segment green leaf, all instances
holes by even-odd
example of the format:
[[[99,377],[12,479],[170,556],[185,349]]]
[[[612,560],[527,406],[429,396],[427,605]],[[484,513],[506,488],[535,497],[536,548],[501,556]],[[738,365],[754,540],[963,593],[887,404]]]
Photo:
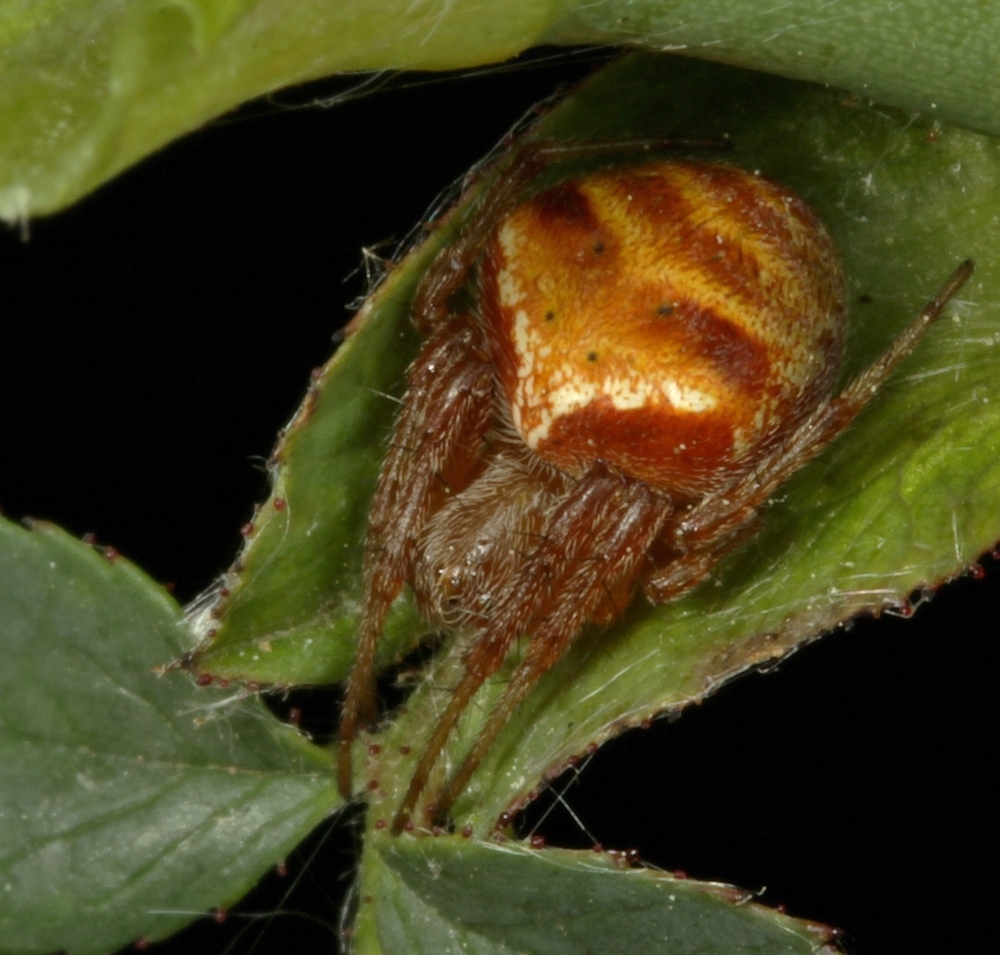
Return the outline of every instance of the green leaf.
[[[654,952],[669,955],[812,955],[835,950],[826,944],[834,934],[824,926],[799,921],[748,901],[750,896],[728,886],[689,881],[649,869],[623,868],[621,862],[604,854],[550,849],[535,852],[520,845],[471,842],[455,837],[416,840],[380,838],[366,856],[367,870],[356,930],[357,955],[447,955],[473,952],[477,955],[570,955]]]
[[[574,3],[545,38],[546,42],[638,45],[840,87],[894,106],[926,113],[930,118],[1000,133],[1000,93],[994,80],[1000,62],[994,41],[1000,24],[1000,9],[993,3],[955,5],[935,0],[839,0],[834,5],[805,0],[773,3],[768,0],[613,0],[602,4]]]
[[[792,0],[782,4],[753,0],[621,0],[597,4],[560,0],[510,0],[499,18],[490,7],[471,0],[385,0],[366,4],[341,0],[0,0],[0,218],[16,221],[62,208],[162,145],[247,100],[292,84],[334,73],[386,69],[451,69],[502,60],[539,43],[637,44],[759,68],[789,76],[839,85],[904,108],[928,110],[944,120],[1000,132],[1000,91],[995,83],[1000,7],[987,3],[956,5],[937,0],[846,0],[818,10],[815,0]]]
[[[156,939],[169,935],[204,910],[233,903],[338,805],[325,754],[273,718],[255,698],[197,687],[183,673],[154,674],[154,669],[182,650],[186,632],[173,599],[121,558],[111,560],[48,525],[35,525],[34,533],[0,521],[0,695],[0,952],[20,955],[61,950],[77,955],[111,951],[141,936]]]
[[[1000,536],[1000,376],[996,374],[1000,327],[1000,269],[994,251],[1000,244],[1000,146],[990,137],[915,122],[906,115],[857,103],[835,92],[732,69],[640,56],[614,67],[559,107],[546,121],[546,128],[568,136],[730,136],[735,147],[729,159],[792,186],[818,210],[842,252],[853,299],[846,377],[867,365],[922,308],[960,259],[970,254],[980,262],[975,276],[951,309],[847,433],[786,484],[766,510],[763,531],[718,566],[711,580],[681,600],[655,609],[639,600],[615,627],[586,634],[519,707],[456,806],[455,823],[487,834],[500,814],[523,803],[540,783],[590,747],[661,712],[675,711],[704,697],[734,675],[772,660],[857,613],[909,608],[908,594],[961,573]],[[436,664],[397,720],[379,736],[383,755],[368,762],[364,776],[381,781],[370,818],[391,819],[423,742],[457,679],[463,648],[460,642]],[[506,669],[469,707],[447,750],[452,765],[474,738],[510,673]]]
[[[194,628],[208,640],[195,656],[197,668],[222,677],[250,679],[271,684],[331,683],[345,678],[354,656],[356,622],[362,594],[361,569],[365,525],[383,449],[395,413],[406,366],[420,345],[408,317],[408,305],[420,276],[444,240],[444,232],[412,252],[404,266],[394,270],[352,324],[354,331],[316,378],[304,404],[285,431],[272,458],[272,494],[257,513],[244,551],[220,592],[212,594],[193,620]],[[387,625],[380,660],[387,662],[422,630],[413,602],[404,595],[395,606]]]
[[[0,13],[0,218],[15,221],[65,206],[158,147],[244,101],[288,85],[334,73],[403,67],[444,70],[509,57],[537,41],[562,3],[552,0],[514,5],[501,17],[483,17],[483,9],[467,2],[443,7],[435,0],[387,0],[369,5],[332,0],[26,0],[1,0]]]

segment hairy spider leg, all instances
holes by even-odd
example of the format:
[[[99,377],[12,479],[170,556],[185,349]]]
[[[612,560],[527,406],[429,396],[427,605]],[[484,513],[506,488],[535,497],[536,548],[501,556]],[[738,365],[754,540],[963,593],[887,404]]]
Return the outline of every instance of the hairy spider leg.
[[[422,753],[405,797],[393,821],[392,832],[402,831],[455,725],[478,689],[499,669],[513,640],[534,630],[529,651],[456,777],[446,788],[435,812],[440,815],[446,812],[471,775],[516,704],[544,672],[556,662],[608,595],[607,584],[633,577],[673,508],[669,499],[648,486],[610,471],[604,463],[595,463],[551,516],[537,550],[530,555],[474,642],[464,663],[465,672]]]
[[[474,772],[517,707],[541,677],[563,657],[583,628],[594,616],[601,602],[607,599],[607,581],[634,580],[650,548],[671,512],[669,500],[642,482],[624,479],[615,491],[611,523],[598,525],[606,530],[591,537],[596,559],[581,559],[573,569],[564,596],[534,632],[526,654],[459,769],[435,798],[436,819],[446,818],[455,800],[465,788]]]
[[[575,529],[587,525],[605,491],[607,477],[603,466],[599,473],[590,472],[579,481],[553,513],[543,531],[539,545],[526,559],[513,584],[493,610],[488,621],[479,631],[463,663],[465,671],[423,751],[405,798],[393,824],[393,830],[398,832],[405,823],[456,723],[481,685],[500,668],[513,641],[525,631],[534,617],[544,610],[553,590],[553,582],[565,575],[567,563],[576,556],[567,548]]]
[[[780,445],[748,475],[738,480],[731,486],[706,498],[678,522],[674,543],[679,556],[646,583],[646,593],[655,603],[672,599],[704,580],[721,555],[730,551],[734,542],[752,535],[757,518],[757,510],[783,482],[837,438],[851,423],[914,347],[972,275],[974,267],[972,260],[964,260],[918,316],[888,347],[881,356],[850,382],[840,394],[824,401],[796,430],[788,441]]]
[[[388,609],[402,588],[413,558],[414,545],[440,490],[441,473],[446,467],[471,467],[481,453],[482,442],[494,414],[494,376],[489,364],[472,348],[473,332],[460,317],[430,339],[408,372],[408,388],[380,474],[369,517],[363,575],[364,599],[356,658],[349,680],[339,728],[338,783],[341,794],[349,799],[352,788],[352,744],[360,724],[375,718],[374,662],[377,644]]]
[[[719,559],[756,534],[762,522],[759,514],[751,506],[719,528],[717,535],[689,543],[682,535],[683,521],[668,530],[675,555],[664,565],[656,570],[644,583],[644,593],[651,603],[657,605],[679,597],[706,579]]]

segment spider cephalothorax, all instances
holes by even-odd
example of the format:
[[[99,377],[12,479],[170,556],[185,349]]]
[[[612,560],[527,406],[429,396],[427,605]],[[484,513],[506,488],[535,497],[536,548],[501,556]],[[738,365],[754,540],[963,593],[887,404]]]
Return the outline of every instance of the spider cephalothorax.
[[[501,666],[513,641],[523,639],[526,650],[481,734],[434,802],[437,817],[444,817],[505,721],[541,675],[561,657],[585,624],[614,621],[638,588],[655,603],[674,598],[700,582],[756,526],[757,510],[777,487],[845,429],[972,271],[964,262],[936,298],[878,360],[835,397],[845,325],[845,283],[832,242],[810,209],[787,189],[735,167],[712,163],[648,161],[573,178],[523,199],[523,194],[550,157],[595,148],[523,145],[503,178],[482,197],[475,220],[429,270],[414,301],[413,319],[428,338],[408,374],[408,388],[370,511],[365,570],[365,601],[357,660],[349,682],[340,732],[339,779],[344,796],[351,794],[351,743],[360,723],[375,717],[372,662],[387,608],[407,583],[428,620],[472,630],[462,677],[427,743],[392,829],[403,828],[451,731],[476,691]],[[453,310],[456,293],[474,279],[473,307]]]

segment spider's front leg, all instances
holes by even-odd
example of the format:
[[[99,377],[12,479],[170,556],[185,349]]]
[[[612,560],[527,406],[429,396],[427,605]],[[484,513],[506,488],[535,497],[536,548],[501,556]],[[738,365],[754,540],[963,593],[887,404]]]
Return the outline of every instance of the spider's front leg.
[[[759,513],[752,507],[744,507],[740,512],[728,515],[726,520],[718,524],[700,528],[701,534],[685,537],[683,520],[671,528],[668,537],[675,555],[650,575],[643,585],[644,593],[653,604],[658,605],[681,596],[705,580],[719,560],[756,533],[761,523]]]
[[[339,728],[338,783],[342,796],[350,798],[352,787],[351,745],[361,724],[373,720],[377,711],[374,683],[374,665],[377,643],[388,610],[410,573],[416,541],[439,496],[450,491],[449,480],[459,485],[475,467],[493,416],[494,378],[491,367],[477,346],[476,335],[468,321],[460,315],[429,339],[408,373],[408,387],[379,476],[369,516],[363,572],[364,597],[356,660],[349,679]]]
[[[644,483],[622,476],[598,462],[588,471],[551,515],[538,548],[529,555],[478,634],[464,662],[465,672],[423,751],[408,791],[393,822],[393,832],[402,831],[449,736],[476,692],[499,668],[514,640],[526,635],[530,640],[529,649],[458,771],[437,797],[434,817],[443,819],[513,711],[542,675],[561,658],[586,623],[593,619],[611,592],[634,580],[672,509],[671,500]]]

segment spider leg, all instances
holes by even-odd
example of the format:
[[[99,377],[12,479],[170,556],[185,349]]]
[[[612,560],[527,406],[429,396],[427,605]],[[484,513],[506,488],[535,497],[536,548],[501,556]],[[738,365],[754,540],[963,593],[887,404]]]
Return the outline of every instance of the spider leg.
[[[674,543],[680,555],[648,580],[646,595],[656,604],[678,596],[701,582],[722,555],[753,534],[757,523],[757,510],[787,478],[820,452],[844,431],[942,313],[944,308],[973,274],[973,262],[967,259],[955,270],[941,289],[916,318],[890,345],[881,356],[847,385],[841,394],[824,401],[795,431],[790,440],[779,446],[749,474],[744,476],[733,485],[706,498],[679,521],[674,534]]]
[[[739,523],[733,520],[728,521],[729,527],[711,528],[701,541],[684,542],[688,548],[651,575],[644,584],[644,592],[650,601],[657,605],[679,597],[705,580],[721,557],[753,536],[758,531],[761,521],[756,511],[750,508],[739,516]]]
[[[525,658],[517,668],[499,701],[456,774],[436,798],[435,813],[438,818],[446,817],[454,801],[467,785],[473,773],[516,708],[545,672],[560,660],[599,605],[606,599],[605,574],[615,580],[632,578],[670,512],[669,504],[645,485],[635,482],[625,489],[617,501],[618,521],[609,535],[599,535],[594,542],[601,555],[600,561],[583,561],[573,570],[564,595],[534,634]]]
[[[349,679],[339,728],[338,783],[342,796],[349,798],[352,786],[351,748],[360,724],[375,718],[374,662],[378,639],[390,605],[401,590],[413,557],[415,542],[438,493],[442,469],[459,464],[470,466],[479,456],[482,440],[493,416],[493,376],[491,368],[473,349],[472,332],[458,319],[429,341],[408,373],[408,387],[403,407],[394,427],[392,442],[383,463],[369,516],[363,576],[364,598],[356,659]]]
[[[816,426],[820,429],[820,448],[834,438],[847,426],[891,375],[902,360],[907,357],[926,332],[942,314],[945,307],[958,293],[974,273],[974,263],[970,258],[960,264],[935,296],[925,307],[917,318],[895,339],[881,356],[850,383],[839,396],[831,400],[828,414],[821,417]],[[815,453],[810,446],[808,452]]]
[[[749,494],[716,495],[684,522],[686,534],[702,535],[732,519],[734,512],[763,503],[790,474],[794,473],[841,434],[890,376],[899,364],[913,349],[928,329],[941,315],[945,307],[972,275],[974,266],[972,260],[965,260],[952,274],[937,294],[925,307],[911,325],[896,338],[879,358],[847,385],[841,394],[825,401],[798,427],[790,440],[782,445],[753,472]]]
[[[523,566],[467,656],[464,675],[427,744],[391,829],[398,833],[406,823],[453,728],[478,689],[500,667],[512,642],[531,628],[535,631],[526,655],[455,777],[442,791],[435,810],[437,816],[445,815],[518,703],[538,680],[562,655],[607,596],[606,583],[633,577],[672,509],[671,501],[644,484],[612,473],[599,462],[583,477],[549,521],[542,544]]]
[[[564,545],[574,527],[586,526],[594,513],[596,504],[607,492],[610,478],[604,466],[584,476],[552,514],[538,548],[528,558],[492,614],[490,619],[481,629],[464,662],[465,671],[425,747],[413,776],[406,796],[393,822],[393,832],[401,831],[455,725],[474,695],[485,681],[499,669],[512,642],[525,631],[534,616],[543,608],[568,557]]]

